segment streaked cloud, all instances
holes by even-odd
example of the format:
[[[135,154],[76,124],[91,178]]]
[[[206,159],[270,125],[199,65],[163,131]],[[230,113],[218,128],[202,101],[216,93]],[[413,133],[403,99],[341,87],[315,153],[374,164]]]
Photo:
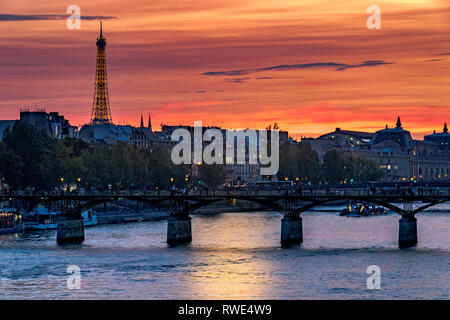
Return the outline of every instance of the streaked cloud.
[[[67,19],[71,15],[48,14],[31,15],[9,14],[0,14],[0,21],[25,21],[48,20],[62,20]],[[80,18],[82,20],[102,20],[117,19],[117,17],[109,16],[95,16],[81,15]]]
[[[250,77],[243,77],[241,78],[233,78],[225,80],[228,82],[235,83],[242,83],[251,79]]]
[[[348,64],[332,62],[326,62],[306,63],[302,64],[282,65],[278,65],[269,67],[253,69],[248,69],[225,71],[213,71],[202,73],[202,75],[211,76],[233,76],[246,75],[260,72],[269,71],[282,71],[296,69],[309,69],[330,68],[336,71],[343,71],[349,69],[375,66],[393,64],[393,62],[388,62],[381,60],[371,60],[356,64]]]

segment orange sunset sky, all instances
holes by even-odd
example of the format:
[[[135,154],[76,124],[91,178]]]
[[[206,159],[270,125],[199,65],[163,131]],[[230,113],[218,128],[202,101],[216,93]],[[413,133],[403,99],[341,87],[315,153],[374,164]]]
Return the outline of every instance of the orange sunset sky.
[[[263,128],[274,122],[297,138],[301,136],[316,136],[336,128],[371,131],[394,125],[397,115],[401,116],[404,128],[411,131],[417,139],[434,130],[442,130],[444,121],[450,122],[450,0],[348,0],[153,0],[69,0],[0,0],[0,119],[17,119],[21,108],[45,107],[49,111],[59,111],[75,125],[89,123],[94,87],[96,49],[95,42],[99,32],[99,16],[102,16],[106,48],[111,109],[114,122],[138,125],[141,111],[146,119],[150,110],[154,129],[159,129],[160,123],[193,125],[194,121],[201,120],[204,125],[217,125],[227,128]],[[73,3],[81,7],[81,30],[69,30],[66,26],[66,8]],[[381,10],[381,30],[369,30],[366,25],[368,5],[377,5]]]

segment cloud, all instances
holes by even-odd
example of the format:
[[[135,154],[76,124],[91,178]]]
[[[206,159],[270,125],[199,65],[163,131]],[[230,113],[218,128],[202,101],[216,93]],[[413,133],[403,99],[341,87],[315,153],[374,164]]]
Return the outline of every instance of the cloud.
[[[209,92],[206,90],[199,90],[193,91],[183,90],[181,91],[176,92],[179,93],[184,93],[182,94],[190,93],[194,93],[201,94]]]
[[[0,12],[0,22],[3,21],[24,21],[47,20],[62,20],[66,19],[71,16],[69,15],[58,15],[54,14],[34,15],[28,15],[6,14],[1,14]],[[117,17],[111,16],[90,16],[82,15],[79,17],[83,20],[102,20],[117,19]]]
[[[249,77],[231,78],[226,79],[225,81],[228,82],[232,83],[236,83],[240,84],[246,82],[250,80],[277,80],[275,79],[281,80],[286,79],[290,79],[305,78],[303,77],[295,77],[287,78],[275,77],[265,76],[263,77],[257,77],[253,78]]]
[[[450,52],[446,52],[437,54],[435,55],[441,56],[450,55]]]
[[[442,59],[430,59],[428,60],[424,61],[426,62],[431,62],[442,61]]]
[[[241,78],[234,78],[226,80],[228,82],[235,83],[239,83],[239,84],[251,79],[250,77],[243,77]]]
[[[262,68],[252,69],[246,69],[226,71],[213,71],[202,73],[202,75],[211,76],[236,76],[249,75],[249,74],[267,71],[282,71],[296,69],[302,69],[325,68],[332,68],[336,71],[343,71],[348,69],[381,65],[394,64],[391,62],[386,62],[382,60],[369,60],[363,62],[359,64],[349,64],[330,62],[321,62],[301,64],[285,65],[280,65]]]

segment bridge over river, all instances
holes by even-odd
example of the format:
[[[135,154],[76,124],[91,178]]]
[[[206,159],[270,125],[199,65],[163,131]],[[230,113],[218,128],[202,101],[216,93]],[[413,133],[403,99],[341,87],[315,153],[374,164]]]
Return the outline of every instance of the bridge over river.
[[[150,195],[142,194],[109,194],[87,195],[68,194],[54,195],[0,195],[0,201],[9,201],[14,199],[27,202],[32,206],[40,204],[46,207],[50,210],[58,213],[57,243],[80,243],[84,241],[84,224],[81,214],[85,211],[105,203],[122,199],[126,199],[148,204],[167,213],[167,242],[172,245],[180,243],[188,243],[192,241],[192,234],[190,214],[195,210],[220,201],[244,200],[260,204],[282,214],[281,225],[281,246],[287,246],[303,243],[303,231],[301,214],[315,207],[335,202],[354,201],[370,203],[382,206],[400,215],[399,226],[399,247],[409,247],[417,244],[417,223],[416,214],[430,207],[450,201],[450,192],[431,194],[408,194],[404,192],[400,194],[370,194],[360,191],[351,190],[342,192],[312,192],[303,194],[283,192],[277,194],[256,192],[216,192],[207,195],[195,194],[154,194]]]

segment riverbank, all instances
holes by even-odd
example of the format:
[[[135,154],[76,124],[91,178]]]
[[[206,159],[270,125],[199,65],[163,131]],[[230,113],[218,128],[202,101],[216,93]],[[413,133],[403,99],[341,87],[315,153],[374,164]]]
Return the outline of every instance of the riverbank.
[[[98,224],[117,224],[135,222],[155,221],[164,220],[168,217],[168,214],[163,211],[152,208],[137,209],[139,210],[134,209],[115,211],[117,210],[111,210],[103,211],[105,210],[94,211],[94,213],[97,217]],[[260,204],[259,204],[248,201],[240,201],[236,202],[220,202],[214,203],[202,208],[200,208],[192,212],[192,214],[213,214],[231,212],[263,211],[270,210],[271,209]]]
[[[169,215],[163,211],[148,207],[136,209],[131,207],[131,208],[124,210],[105,210],[94,211],[94,214],[97,216],[98,224],[118,224],[134,222],[139,222],[165,220]],[[273,211],[272,208],[256,203],[249,201],[241,200],[239,201],[223,201],[211,204],[207,206],[198,209],[192,212],[193,215],[198,214],[202,215],[207,214],[217,214],[231,212],[267,211]],[[315,212],[340,212],[345,202],[339,202],[325,208],[313,208],[308,211]],[[449,208],[430,208],[424,211],[431,212],[447,212]]]
[[[165,212],[151,209],[150,210],[130,211],[117,211],[97,212],[93,212],[96,216],[99,225],[104,224],[116,224],[134,222],[155,221],[162,220],[166,219],[167,215]]]

